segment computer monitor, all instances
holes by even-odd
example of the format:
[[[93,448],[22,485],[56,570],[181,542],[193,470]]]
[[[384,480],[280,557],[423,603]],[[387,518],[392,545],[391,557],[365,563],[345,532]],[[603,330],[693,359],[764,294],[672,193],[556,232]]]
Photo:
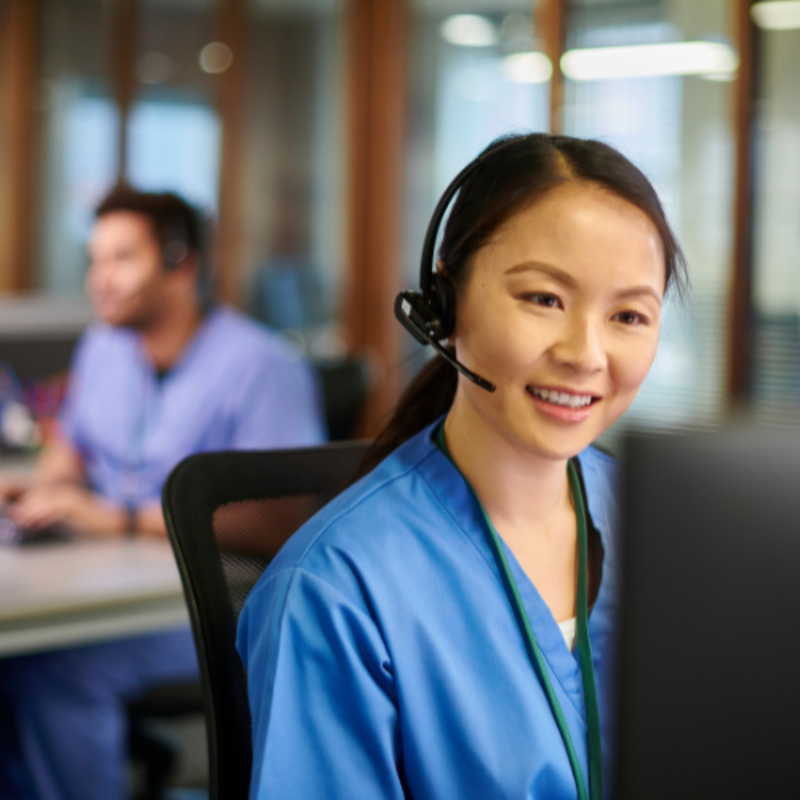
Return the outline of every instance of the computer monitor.
[[[750,800],[800,797],[800,430],[741,428],[706,435],[630,438],[624,459],[622,555],[623,575],[620,628],[616,792],[619,800]]]

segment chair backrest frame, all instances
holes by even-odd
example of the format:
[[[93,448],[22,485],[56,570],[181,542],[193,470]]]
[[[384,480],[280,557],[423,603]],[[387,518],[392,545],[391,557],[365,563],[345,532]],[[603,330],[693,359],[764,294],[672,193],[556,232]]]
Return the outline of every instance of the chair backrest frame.
[[[239,657],[222,657],[235,647],[234,635],[236,618],[213,524],[214,512],[227,504],[307,494],[331,498],[349,486],[368,445],[364,442],[340,442],[314,448],[268,451],[240,451],[198,454],[185,459],[170,474],[163,491],[163,506],[168,531],[181,577],[199,660],[208,738],[210,800],[243,800],[248,797],[252,762],[252,748],[249,709],[241,700],[241,688],[247,677]]]

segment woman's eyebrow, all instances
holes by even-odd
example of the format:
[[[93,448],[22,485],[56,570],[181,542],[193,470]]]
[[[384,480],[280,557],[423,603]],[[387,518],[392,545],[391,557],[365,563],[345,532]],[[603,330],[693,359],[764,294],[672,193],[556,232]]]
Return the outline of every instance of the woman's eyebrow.
[[[548,275],[559,282],[570,288],[577,288],[577,281],[570,273],[552,265],[540,262],[530,261],[517,264],[506,271],[505,275],[511,275],[529,271],[534,271],[543,273]]]
[[[541,262],[527,261],[518,264],[510,268],[505,272],[506,276],[531,271],[546,274],[569,288],[577,288],[577,281],[570,273],[552,265]],[[616,293],[617,298],[622,299],[645,296],[652,297],[661,307],[662,303],[662,297],[654,287],[645,284],[626,288]]]
[[[660,307],[662,303],[662,297],[654,287],[647,285],[641,285],[628,288],[620,291],[616,296],[620,299],[634,297],[646,296],[654,298]]]

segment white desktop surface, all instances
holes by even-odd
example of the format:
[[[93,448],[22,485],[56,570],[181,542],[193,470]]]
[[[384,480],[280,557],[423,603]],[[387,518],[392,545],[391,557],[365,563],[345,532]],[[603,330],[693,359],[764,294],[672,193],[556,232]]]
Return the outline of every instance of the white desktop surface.
[[[189,624],[178,571],[169,543],[165,540],[137,538],[125,540],[78,540],[70,542],[21,546],[0,545],[0,657],[72,646],[138,634],[178,628]]]

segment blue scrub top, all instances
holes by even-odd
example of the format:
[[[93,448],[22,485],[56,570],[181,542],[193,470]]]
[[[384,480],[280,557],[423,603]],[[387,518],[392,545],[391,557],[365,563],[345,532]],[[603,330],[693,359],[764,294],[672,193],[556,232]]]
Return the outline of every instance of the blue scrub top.
[[[68,392],[59,422],[64,437],[81,455],[90,485],[96,492],[116,502],[135,506],[158,500],[167,475],[178,462],[192,453],[231,449],[266,449],[315,445],[326,439],[317,381],[311,367],[278,335],[231,309],[220,306],[210,312],[172,369],[160,378],[143,347],[139,333],[98,323],[90,327],[82,338],[73,361]]]
[[[337,498],[291,538],[252,592],[240,617],[238,647],[248,671],[255,760],[250,798],[346,798],[350,800],[488,798],[556,800],[578,796],[564,745],[546,697],[535,674],[485,535],[482,514],[462,476],[431,440],[431,426],[396,450],[378,468]],[[617,598],[618,560],[612,532],[615,527],[615,461],[591,447],[579,455],[590,515],[604,546],[603,576],[589,623],[603,734],[604,768],[608,785],[611,730],[612,626]],[[588,773],[584,703],[577,653],[570,652],[552,614],[507,547],[506,554],[567,721],[585,777]]]

